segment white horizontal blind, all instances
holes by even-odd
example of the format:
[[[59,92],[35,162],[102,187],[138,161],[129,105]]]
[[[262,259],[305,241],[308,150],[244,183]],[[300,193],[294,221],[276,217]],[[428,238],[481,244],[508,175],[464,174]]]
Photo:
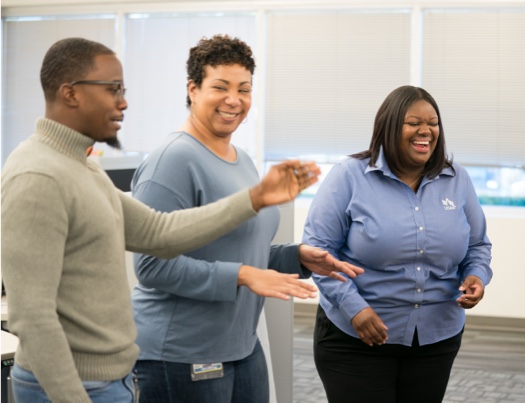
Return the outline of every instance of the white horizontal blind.
[[[115,16],[105,16],[99,15],[95,18],[85,16],[73,18],[41,19],[36,18],[24,19],[9,19],[3,22],[3,49],[2,61],[3,65],[2,90],[2,165],[15,147],[33,133],[35,121],[38,117],[44,117],[45,107],[44,97],[40,82],[40,71],[44,55],[52,44],[61,39],[68,37],[83,37],[100,42],[113,49],[115,42]]]
[[[525,14],[524,10],[497,11],[436,10],[424,12],[423,32],[422,85],[434,96],[441,110],[448,150],[458,162],[465,164],[490,165],[525,165],[525,130],[523,124],[525,113]]]
[[[129,104],[124,127],[123,143],[126,150],[148,152],[155,148],[168,134],[176,130],[185,120],[189,112],[186,107],[186,87],[187,83],[186,64],[190,48],[196,45],[202,37],[211,37],[216,34],[227,34],[233,37],[238,37],[250,46],[255,55],[257,54],[256,18],[254,14],[213,14],[185,13],[183,14],[163,14],[129,15],[126,21],[125,60],[125,69],[126,85],[129,89],[126,96]],[[256,153],[256,91],[254,87],[252,108],[246,123],[240,125],[231,141],[254,157]]]
[[[395,88],[410,83],[410,14],[409,10],[366,12],[337,10],[331,11],[301,12],[270,12],[267,17],[267,59],[265,133],[265,151],[267,160],[278,160],[288,157],[319,155],[329,159],[367,149],[370,141],[375,113],[386,96]]]

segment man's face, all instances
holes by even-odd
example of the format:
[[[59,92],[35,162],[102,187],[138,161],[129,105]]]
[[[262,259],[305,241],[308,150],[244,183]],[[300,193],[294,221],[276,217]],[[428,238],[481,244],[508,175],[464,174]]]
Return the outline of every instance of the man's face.
[[[84,77],[80,78],[74,86],[75,92],[78,102],[79,121],[77,130],[98,142],[105,142],[114,147],[119,147],[117,133],[124,118],[124,111],[127,107],[127,102],[119,88],[123,88],[123,75],[121,63],[115,55],[100,55],[95,57],[95,68]],[[101,81],[111,83],[107,84],[100,84]]]

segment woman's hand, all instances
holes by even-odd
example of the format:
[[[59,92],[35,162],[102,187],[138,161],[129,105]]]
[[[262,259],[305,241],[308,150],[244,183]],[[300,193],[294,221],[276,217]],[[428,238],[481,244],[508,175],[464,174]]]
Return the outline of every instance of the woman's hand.
[[[389,330],[372,308],[368,307],[358,313],[352,318],[351,323],[358,334],[359,338],[366,344],[370,346],[385,344],[388,337],[387,330]]]
[[[354,279],[358,275],[364,273],[364,270],[347,262],[344,262],[336,259],[326,251],[319,248],[304,244],[299,245],[299,255],[300,263],[311,271],[320,275],[327,276],[345,282],[346,278],[338,273],[340,272],[345,274]]]
[[[465,309],[470,309],[477,305],[480,302],[484,295],[484,287],[482,282],[480,278],[476,276],[472,275],[467,277],[459,288],[459,290],[464,292],[464,294],[456,300],[461,307]]]
[[[316,287],[302,281],[298,280],[299,274],[283,274],[271,269],[265,270],[250,266],[242,265],[239,271],[237,284],[246,286],[253,292],[258,295],[266,297],[271,297],[288,300],[292,297],[297,297],[303,299],[317,297]]]

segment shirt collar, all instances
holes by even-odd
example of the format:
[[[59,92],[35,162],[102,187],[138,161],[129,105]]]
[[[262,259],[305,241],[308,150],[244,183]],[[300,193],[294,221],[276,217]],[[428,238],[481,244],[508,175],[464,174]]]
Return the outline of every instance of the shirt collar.
[[[365,171],[365,174],[369,172],[377,171],[381,171],[384,175],[389,177],[398,179],[396,175],[393,174],[389,167],[387,162],[383,150],[381,146],[378,158],[374,167],[367,164]],[[454,170],[450,167],[446,167],[440,172],[441,173],[430,181],[438,179],[440,175],[455,176]],[[429,178],[425,177],[425,181]]]

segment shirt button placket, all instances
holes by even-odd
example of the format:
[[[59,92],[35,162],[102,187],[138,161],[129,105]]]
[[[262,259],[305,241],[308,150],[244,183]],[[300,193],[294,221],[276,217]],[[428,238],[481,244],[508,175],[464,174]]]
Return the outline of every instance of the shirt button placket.
[[[414,209],[415,214],[414,215],[417,231],[417,249],[419,257],[418,256],[417,260],[421,259],[425,252],[421,246],[425,244],[425,235],[424,231],[425,227],[423,224],[423,218],[420,212],[419,206],[415,206]],[[423,295],[424,273],[422,272],[422,268],[419,264],[416,268],[416,282],[415,287],[416,291],[414,308],[417,309],[419,308],[422,302]]]

